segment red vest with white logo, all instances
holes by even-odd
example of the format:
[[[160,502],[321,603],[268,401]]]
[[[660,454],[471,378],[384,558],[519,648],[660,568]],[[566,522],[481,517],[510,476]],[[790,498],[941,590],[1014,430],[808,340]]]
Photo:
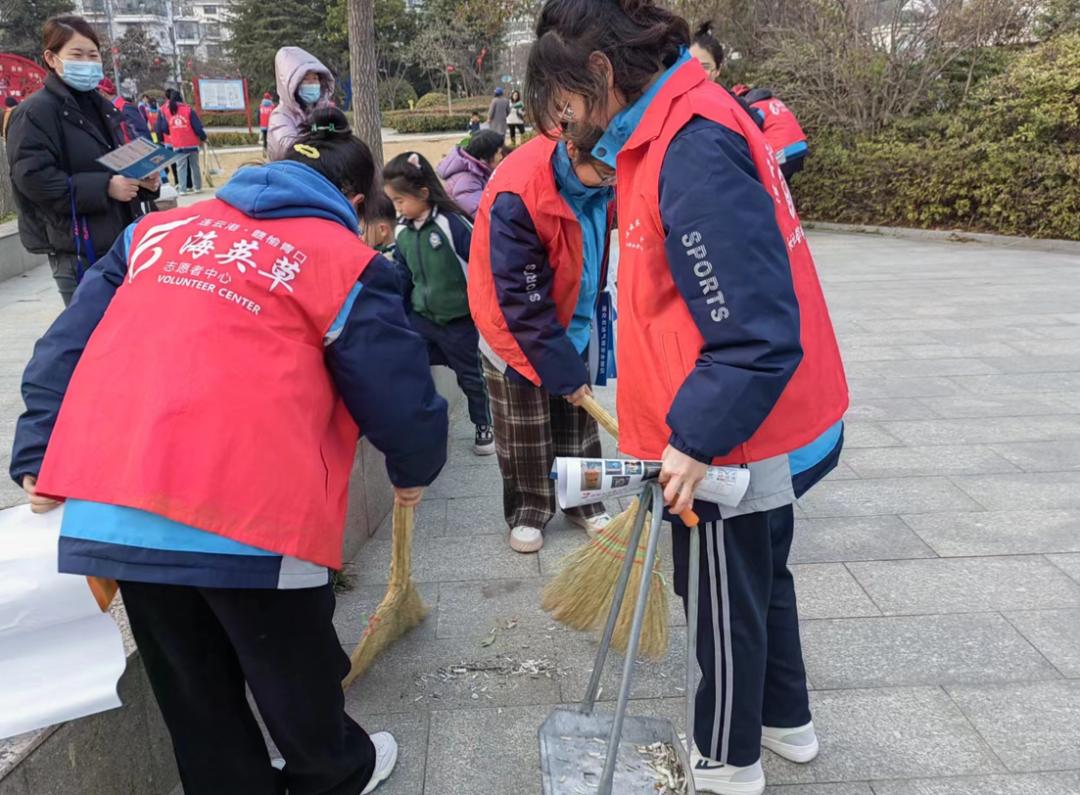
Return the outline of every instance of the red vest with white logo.
[[[171,211],[154,213],[139,221],[129,248],[128,273],[85,348],[65,396],[40,473],[38,491],[56,497],[94,501],[141,509],[262,549],[333,567],[340,566],[349,478],[359,431],[337,392],[324,360],[324,336],[375,253],[342,225],[315,217],[257,221],[219,200],[211,200]]]
[[[617,391],[621,450],[637,458],[659,459],[671,435],[665,417],[680,387],[694,367],[704,340],[672,278],[664,246],[665,233],[659,212],[659,179],[665,155],[676,134],[695,116],[713,120],[746,138],[761,183],[774,200],[776,222],[787,244],[794,289],[799,306],[803,360],[771,412],[751,438],[714,463],[744,464],[789,452],[814,440],[841,418],[848,404],[848,392],[837,343],[809,248],[786,184],[777,167],[773,150],[754,123],[722,87],[710,81],[697,60],[691,60],[672,74],[646,110],[636,130],[617,156],[617,209],[621,235],[618,300]],[[737,259],[715,264],[719,270],[741,267]]]
[[[169,144],[175,149],[197,148],[201,143],[192,126],[191,107],[185,104],[178,104],[176,114],[171,113],[169,105],[165,104],[161,109],[169,129],[168,140]]]
[[[775,98],[771,98],[753,103],[752,107],[761,111],[764,115],[763,130],[766,139],[776,152],[794,144],[807,139],[796,117],[783,102]]]
[[[272,104],[260,104],[259,109],[259,122],[260,128],[265,129],[269,127],[269,120],[275,106]]]
[[[468,292],[470,309],[480,335],[498,356],[517,372],[539,386],[540,379],[508,328],[495,290],[491,262],[500,253],[491,251],[490,228],[490,209],[498,195],[503,192],[518,195],[527,208],[554,275],[551,290],[558,321],[564,328],[569,326],[580,292],[583,264],[583,242],[580,224],[570,207],[559,193],[551,162],[557,142],[542,136],[537,136],[520,147],[497,167],[486,187],[475,220],[469,262]],[[524,270],[531,263],[520,263]]]

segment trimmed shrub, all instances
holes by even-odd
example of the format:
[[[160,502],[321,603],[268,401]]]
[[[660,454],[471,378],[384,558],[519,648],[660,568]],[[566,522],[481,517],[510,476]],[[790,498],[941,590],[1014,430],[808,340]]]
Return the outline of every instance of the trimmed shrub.
[[[242,112],[232,112],[226,113],[212,112],[205,112],[200,114],[200,118],[205,127],[246,127],[247,123],[247,116]],[[257,101],[252,109],[252,119],[253,129],[258,127],[258,105]]]
[[[439,92],[428,92],[419,98],[416,102],[415,109],[419,110],[445,108],[447,99],[446,94]]]
[[[463,131],[467,129],[470,119],[469,115],[450,115],[446,114],[405,112],[396,114],[392,113],[384,114],[384,124],[395,129],[398,133],[426,133]]]
[[[209,143],[213,146],[218,147],[253,146],[261,144],[261,135],[257,132],[250,133],[244,132],[221,132],[207,131]]]
[[[408,109],[410,100],[415,103],[417,99],[417,94],[415,88],[407,82],[403,80],[390,83],[380,82],[378,86],[380,108],[382,111]]]

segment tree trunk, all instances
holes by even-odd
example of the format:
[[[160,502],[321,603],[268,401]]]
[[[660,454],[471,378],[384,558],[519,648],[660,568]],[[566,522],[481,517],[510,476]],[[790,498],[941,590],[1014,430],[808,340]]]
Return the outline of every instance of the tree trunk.
[[[348,18],[350,69],[352,88],[353,127],[356,134],[368,144],[375,158],[377,166],[381,167],[383,160],[381,133],[381,117],[378,95],[374,19],[374,0],[348,0]]]

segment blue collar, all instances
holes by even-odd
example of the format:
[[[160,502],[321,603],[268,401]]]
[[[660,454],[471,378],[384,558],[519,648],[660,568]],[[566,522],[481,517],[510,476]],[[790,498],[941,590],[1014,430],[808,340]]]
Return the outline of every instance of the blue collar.
[[[609,200],[611,195],[611,188],[602,186],[592,187],[582,183],[575,170],[567,152],[565,142],[559,141],[552,156],[552,163],[556,184],[560,192],[570,205],[576,215],[580,215],[586,203],[595,198],[602,196],[605,200]]]
[[[632,136],[648,107],[664,85],[677,70],[691,59],[689,51],[684,47],[675,63],[656,79],[641,96],[614,116],[604,134],[593,149],[591,154],[612,168],[615,168],[617,155]]]

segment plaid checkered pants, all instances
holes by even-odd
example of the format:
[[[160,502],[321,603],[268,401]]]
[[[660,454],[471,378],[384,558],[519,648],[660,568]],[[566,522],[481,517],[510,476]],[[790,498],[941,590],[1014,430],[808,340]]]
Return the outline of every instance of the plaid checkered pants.
[[[543,388],[509,379],[481,355],[493,418],[496,451],[503,480],[504,515],[510,528],[521,525],[543,529],[556,513],[555,481],[549,477],[556,456],[601,458],[602,454],[597,424],[584,410],[574,407],[561,397],[549,395]],[[584,517],[597,516],[606,510],[601,502],[566,511]]]

